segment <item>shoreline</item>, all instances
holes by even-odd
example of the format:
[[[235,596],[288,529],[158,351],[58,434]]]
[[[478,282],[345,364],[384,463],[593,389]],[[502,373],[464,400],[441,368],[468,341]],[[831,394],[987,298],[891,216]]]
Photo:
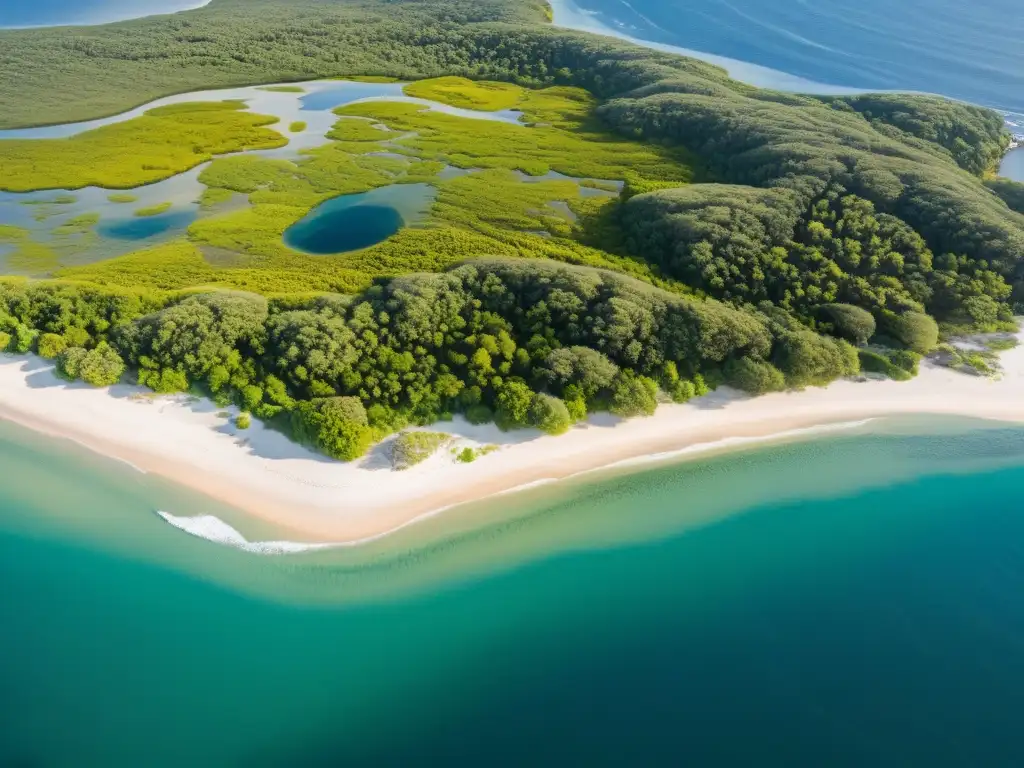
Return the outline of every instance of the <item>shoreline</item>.
[[[749,398],[724,388],[684,405],[662,405],[653,417],[624,420],[602,413],[557,438],[526,429],[502,434],[494,425],[472,426],[460,418],[429,428],[453,434],[452,442],[426,461],[407,470],[393,471],[387,458],[387,439],[355,463],[336,462],[311,452],[256,422],[243,432],[232,425],[235,407],[220,409],[207,400],[185,396],[155,396],[139,387],[121,384],[104,391],[59,380],[45,361],[29,356],[0,356],[0,418],[53,437],[68,439],[92,451],[189,488],[280,528],[292,543],[349,546],[376,540],[454,507],[586,474],[684,459],[855,426],[875,418],[918,414],[948,415],[1024,423],[1024,346],[1002,354],[1003,376],[997,381],[959,373],[924,362],[919,376],[912,381],[840,381],[825,387]],[[469,464],[455,462],[450,448],[500,446]],[[171,516],[202,517],[206,510],[169,510]]]

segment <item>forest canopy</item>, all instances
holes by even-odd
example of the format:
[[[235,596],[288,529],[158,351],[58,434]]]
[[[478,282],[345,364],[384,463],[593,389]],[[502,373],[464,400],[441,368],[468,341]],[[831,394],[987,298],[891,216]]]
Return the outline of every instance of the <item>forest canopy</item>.
[[[62,268],[59,281],[0,283],[0,341],[10,351],[46,353],[67,376],[108,384],[128,369],[158,393],[198,389],[265,419],[330,455],[350,459],[387,432],[462,412],[471,420],[560,432],[595,409],[630,416],[649,413],[663,400],[682,402],[722,382],[755,393],[822,384],[865,368],[903,378],[937,344],[940,328],[1003,329],[1024,303],[1024,186],[990,177],[1009,140],[1000,116],[991,111],[930,96],[885,94],[817,98],[759,90],[732,80],[716,66],[619,41],[550,27],[543,2],[455,0],[331,2],[327,0],[215,0],[197,11],[88,28],[0,31],[0,127],[95,118],[173,91],[351,75],[416,80],[408,92],[470,109],[522,109],[523,124],[466,120],[398,103],[358,103],[339,108],[327,142],[293,160],[239,155],[214,159],[200,174],[205,203],[246,202],[195,222],[184,238],[108,261]],[[275,146],[286,141],[266,119],[225,103],[204,114],[194,104],[148,111],[144,116],[57,143],[0,141],[0,189],[29,189],[35,166],[49,172],[45,186],[133,187],[244,146]],[[431,185],[430,220],[369,248],[339,257],[311,257],[286,247],[282,232],[314,206],[333,196],[399,183]],[[130,166],[110,148],[135,135],[150,144],[154,160]],[[0,242],[43,248],[21,230],[0,227]],[[173,134],[186,136],[189,151],[179,157]]]

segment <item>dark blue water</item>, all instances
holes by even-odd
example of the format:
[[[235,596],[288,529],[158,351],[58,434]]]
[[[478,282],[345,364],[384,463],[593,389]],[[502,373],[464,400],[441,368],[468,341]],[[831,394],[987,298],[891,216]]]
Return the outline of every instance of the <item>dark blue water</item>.
[[[21,27],[81,24],[96,24],[140,17],[155,14],[172,13],[204,5],[210,0],[0,0],[0,27]]]
[[[161,234],[173,229],[179,229],[184,230],[196,217],[196,213],[193,209],[184,211],[174,211],[154,216],[130,217],[101,221],[96,230],[101,236],[122,240],[141,240]]]
[[[433,186],[425,184],[409,184],[384,187],[369,192],[338,196],[319,205],[285,231],[283,240],[289,247],[312,254],[324,255],[342,253],[369,247],[383,241],[423,214],[434,194]]]
[[[1009,111],[1024,112],[1024,15],[1017,0],[897,0],[813,0],[629,0],[574,0],[581,8],[599,13],[598,20],[633,37],[669,44],[750,62],[820,82],[860,88],[914,90],[936,93]]]

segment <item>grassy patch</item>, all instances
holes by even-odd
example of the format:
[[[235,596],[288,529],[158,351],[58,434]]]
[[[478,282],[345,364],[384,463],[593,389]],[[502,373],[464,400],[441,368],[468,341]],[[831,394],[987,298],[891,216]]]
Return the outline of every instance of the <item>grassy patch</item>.
[[[107,198],[109,202],[120,204],[126,204],[134,202],[138,199],[136,195],[129,193],[120,192],[110,194]]]
[[[373,121],[358,119],[344,118],[338,120],[335,124],[326,134],[327,138],[339,141],[362,142],[378,142],[388,138],[388,132],[377,127]]]
[[[354,82],[369,83],[378,83],[382,84],[399,82],[398,78],[390,76],[378,75],[348,75],[331,78],[331,79]]]
[[[407,95],[431,100],[461,108],[485,111],[498,111],[512,108],[519,104],[523,93],[523,88],[510,83],[479,81],[471,81],[462,77],[439,77],[415,82],[405,86],[403,90]]]
[[[136,209],[133,214],[138,217],[149,217],[159,215],[169,210],[174,205],[170,202],[163,202],[150,206]]]
[[[266,127],[278,121],[276,117],[247,113],[241,101],[175,104],[150,110],[141,116],[61,139],[16,139],[0,141],[0,190],[20,192],[56,188],[78,189],[87,186],[114,188],[132,188],[168,178],[209,160],[216,155],[248,149],[281,147],[288,142],[284,137]]]
[[[92,229],[100,220],[100,213],[86,213],[70,218],[59,226],[55,228],[54,233],[58,235],[78,234],[86,232]]]
[[[400,433],[391,444],[391,459],[393,468],[397,470],[403,470],[425,461],[431,456],[443,445],[451,439],[451,435],[438,432],[413,431]]]
[[[307,123],[304,121],[294,121],[289,124],[289,132],[296,133],[304,131],[307,127]]]
[[[276,85],[272,86],[261,86],[256,90],[279,93],[306,93],[305,89],[299,86],[293,85]]]

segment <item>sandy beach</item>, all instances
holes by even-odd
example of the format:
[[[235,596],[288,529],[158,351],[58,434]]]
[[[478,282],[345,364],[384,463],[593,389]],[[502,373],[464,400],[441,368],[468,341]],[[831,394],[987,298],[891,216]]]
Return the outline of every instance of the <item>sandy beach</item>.
[[[194,489],[275,524],[305,542],[353,543],[379,537],[451,506],[625,462],[664,458],[667,453],[721,449],[749,440],[791,436],[794,431],[902,414],[941,414],[1024,422],[1024,346],[1002,353],[1003,375],[997,381],[959,373],[924,362],[919,376],[911,381],[839,381],[827,387],[749,398],[724,388],[684,405],[663,404],[655,416],[623,421],[605,413],[555,438],[530,429],[503,434],[492,425],[472,426],[460,418],[432,428],[452,434],[453,441],[425,462],[404,471],[392,470],[386,441],[358,461],[345,464],[319,456],[255,422],[249,430],[237,430],[231,420],[237,409],[220,409],[209,401],[187,396],[156,396],[141,387],[120,385],[105,390],[61,381],[46,361],[30,356],[0,356],[0,417],[41,432],[70,439],[96,451]],[[498,446],[469,465],[455,461],[451,448]]]

